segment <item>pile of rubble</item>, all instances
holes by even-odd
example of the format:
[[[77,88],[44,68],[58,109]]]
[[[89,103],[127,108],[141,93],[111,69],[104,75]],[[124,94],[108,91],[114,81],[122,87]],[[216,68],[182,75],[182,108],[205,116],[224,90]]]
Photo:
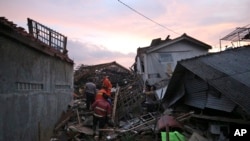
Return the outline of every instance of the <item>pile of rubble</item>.
[[[102,132],[102,138],[99,140],[122,141],[128,141],[132,140],[141,141],[149,141],[153,140],[160,141],[170,141],[175,138],[178,141],[216,141],[220,140],[227,141],[229,140],[229,132],[231,124],[250,124],[249,122],[242,120],[235,120],[234,118],[230,118],[219,116],[223,113],[210,112],[206,110],[202,110],[192,107],[186,105],[180,101],[170,108],[163,108],[164,101],[158,100],[154,109],[149,111],[145,105],[145,94],[143,91],[143,83],[139,76],[134,75],[129,77],[127,85],[121,87],[117,85],[112,95],[113,100],[112,105],[112,120],[115,124],[106,126],[102,129],[93,130],[93,111],[87,110],[85,97],[79,97],[70,103],[66,112],[62,114],[62,115],[55,127],[55,134],[51,141],[59,140],[60,141],[94,141],[98,139],[94,137],[100,132]]]
[[[153,110],[149,112],[145,106],[145,95],[143,92],[143,84],[139,76],[133,76],[127,85],[121,87],[117,86],[115,92],[112,93],[113,100],[112,105],[112,121],[115,121],[113,126],[108,125],[103,129],[97,129],[95,132],[93,129],[93,111],[87,110],[86,105],[86,98],[83,96],[79,97],[73,101],[68,106],[68,110],[64,112],[56,125],[54,131],[54,135],[51,139],[51,141],[57,141],[55,140],[64,141],[69,141],[67,140],[76,141],[87,141],[96,140],[95,135],[102,131],[102,136],[101,140],[113,140],[118,141],[141,140],[145,141],[150,140],[161,140],[161,133],[167,131],[172,131],[176,129],[181,129],[182,125],[177,121],[183,121],[187,119],[192,114],[183,114],[169,115],[172,113],[167,110],[162,109],[161,102],[159,101]],[[170,127],[172,129],[165,130]]]
[[[170,127],[171,129],[166,131],[172,131],[172,129],[182,129],[182,125],[177,121],[183,121],[189,118],[190,114],[191,113],[172,116],[167,111],[163,112],[164,111],[160,107],[161,102],[154,110],[154,112],[148,112],[146,106],[145,108],[143,104],[145,100],[145,96],[142,92],[142,88],[139,80],[135,78],[135,81],[131,82],[126,86],[121,88],[117,86],[115,94],[113,92],[113,101],[112,105],[113,109],[112,115],[112,119],[114,122],[113,126],[108,125],[103,129],[97,129],[95,132],[93,129],[93,111],[87,110],[86,105],[86,101],[85,97],[81,97],[73,101],[69,104],[68,109],[61,117],[56,125],[54,130],[55,134],[51,141],[57,141],[55,140],[66,141],[70,140],[73,141],[87,141],[96,140],[95,136],[98,132],[102,132],[103,136],[102,136],[101,140],[113,140],[118,141],[141,140],[145,141],[154,140],[161,140],[161,133],[165,131]]]
[[[93,124],[92,123],[93,118],[92,111],[86,110],[86,103],[85,99],[77,99],[72,102],[69,106],[68,112],[63,113],[61,118],[55,128],[55,136],[50,141],[69,141],[67,140],[76,141],[92,141],[96,140],[94,135],[98,132],[102,132],[104,134],[100,140],[125,141],[133,140],[142,141],[161,140],[161,135],[162,131],[170,130],[179,129],[183,128],[182,124],[177,121],[183,121],[189,118],[192,113],[183,114],[176,118],[167,114],[163,114],[158,111],[152,112],[137,116],[133,115],[129,115],[128,117],[122,119],[116,122],[114,126],[107,126],[103,129],[97,129],[97,132],[94,132],[92,128]]]
[[[74,140],[78,141],[89,140],[94,140],[94,134],[98,134],[98,132],[103,132],[102,140],[133,140],[136,138],[143,138],[140,140],[144,140],[148,137],[150,141],[155,136],[151,132],[156,128],[156,124],[158,117],[159,119],[160,112],[158,111],[150,113],[147,113],[145,108],[143,108],[141,104],[146,99],[142,94],[142,88],[140,82],[136,76],[135,81],[131,82],[126,86],[121,88],[117,86],[115,93],[112,94],[113,98],[112,109],[112,119],[115,124],[111,126],[108,126],[104,129],[97,129],[96,133],[93,130],[93,111],[87,110],[86,105],[86,100],[84,96],[74,100],[69,104],[68,109],[61,117],[55,127],[55,136],[50,140]],[[149,135],[145,135],[149,133]]]

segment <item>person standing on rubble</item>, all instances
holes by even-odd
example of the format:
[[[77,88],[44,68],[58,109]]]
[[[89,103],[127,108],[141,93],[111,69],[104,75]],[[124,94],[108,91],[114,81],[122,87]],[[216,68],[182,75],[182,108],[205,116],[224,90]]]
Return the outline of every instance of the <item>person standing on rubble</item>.
[[[103,86],[100,90],[99,89],[95,97],[95,101],[100,100],[98,99],[103,99],[103,93],[107,94],[107,92]]]
[[[103,86],[100,90],[99,89],[95,97],[95,101],[101,99],[103,99],[103,93],[104,93],[108,96],[107,100],[111,106],[112,104],[112,99],[110,93],[109,95]]]
[[[96,92],[96,85],[93,80],[92,78],[89,78],[87,83],[85,85],[85,91],[84,91],[86,98],[86,105],[88,110],[90,110],[91,103],[92,104],[93,104],[95,100]]]
[[[103,88],[105,88],[106,91],[109,96],[111,96],[112,83],[111,82],[109,79],[109,76],[104,76],[102,84]]]
[[[108,96],[110,97],[107,99],[110,104],[112,104],[111,94],[112,84],[110,80],[109,81],[109,76],[104,76],[102,86],[106,91]]]
[[[103,93],[102,96],[104,98],[96,100],[92,105],[91,108],[92,108],[94,112],[93,117],[93,129],[97,136],[98,136],[98,133],[99,133],[99,138],[101,138],[101,131],[100,133],[96,131],[99,130],[97,129],[104,128],[107,123],[108,125],[108,121],[111,120],[111,114],[112,110],[111,105],[108,103],[107,98],[108,100],[108,95],[105,93]]]
[[[155,90],[156,90],[155,86],[147,86],[146,91],[144,92],[146,96],[146,100],[145,103],[147,107],[147,111],[150,112],[156,111],[155,110],[156,107],[155,106],[157,101],[156,96]]]

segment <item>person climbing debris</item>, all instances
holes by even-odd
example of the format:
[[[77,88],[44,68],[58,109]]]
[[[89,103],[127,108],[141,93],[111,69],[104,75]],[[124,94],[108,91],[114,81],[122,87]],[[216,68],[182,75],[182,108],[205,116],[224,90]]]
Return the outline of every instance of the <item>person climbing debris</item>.
[[[99,140],[102,136],[102,132],[99,132],[99,129],[104,128],[107,123],[111,120],[111,116],[112,108],[108,101],[107,102],[108,96],[106,93],[102,93],[103,99],[99,99],[94,102],[91,107],[92,107],[93,111],[94,111],[93,116],[93,128],[95,135],[95,136],[99,137]]]

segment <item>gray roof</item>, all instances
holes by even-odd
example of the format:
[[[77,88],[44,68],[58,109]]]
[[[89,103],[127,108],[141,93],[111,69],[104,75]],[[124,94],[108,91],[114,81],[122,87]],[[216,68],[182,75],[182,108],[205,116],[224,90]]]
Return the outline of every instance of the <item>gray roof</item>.
[[[243,46],[245,47],[236,48],[216,53],[211,53],[207,55],[202,56],[184,60],[178,62],[176,68],[168,86],[167,93],[166,97],[170,96],[168,94],[172,93],[177,87],[176,84],[180,83],[181,79],[184,74],[184,72],[188,70],[195,74],[222,93],[224,95],[234,102],[238,105],[250,115],[250,55],[250,46]]]
[[[179,42],[182,41],[187,41],[194,44],[198,45],[201,49],[208,50],[212,48],[211,46],[207,44],[192,37],[187,35],[187,34],[184,33],[183,35],[172,40],[166,40],[160,44],[155,46],[153,46],[147,49],[146,53],[147,51],[147,53],[152,52],[156,50],[160,49],[164,47],[166,47]]]
[[[140,46],[137,50],[137,55],[141,53],[149,53],[159,49],[164,48],[176,43],[183,41],[187,41],[191,43],[196,45],[202,49],[208,50],[213,48],[209,45],[190,36],[188,36],[185,32],[184,34],[179,37],[178,37],[174,39],[169,39],[169,37],[168,37],[164,40],[159,39],[161,38],[153,39],[151,45],[147,47],[144,47],[140,48]]]

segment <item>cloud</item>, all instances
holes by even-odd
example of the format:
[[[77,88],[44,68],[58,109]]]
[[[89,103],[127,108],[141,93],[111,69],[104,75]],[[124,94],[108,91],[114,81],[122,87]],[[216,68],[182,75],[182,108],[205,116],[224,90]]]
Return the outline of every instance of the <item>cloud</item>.
[[[131,53],[125,54],[120,52],[112,51],[111,51],[107,48],[101,45],[99,45],[88,43],[84,43],[77,41],[69,40],[67,46],[69,57],[74,60],[75,66],[76,67],[82,64],[87,65],[96,65],[98,64],[107,63],[115,61],[121,65],[127,68],[131,67],[134,62],[134,59],[136,54],[135,53]]]
[[[0,1],[0,13],[15,23],[27,29],[27,23],[26,18],[29,17],[59,32],[68,37],[68,47],[70,56],[77,64],[81,63],[88,64],[95,64],[114,61],[125,62],[121,65],[129,66],[132,64],[137,48],[149,45],[152,39],[159,38],[166,38],[166,36],[171,35],[170,38],[175,38],[185,33],[197,39],[213,46],[218,44],[221,37],[227,34],[237,27],[245,26],[250,23],[250,8],[249,10],[250,0],[244,0],[239,1],[231,0],[208,0],[210,1],[183,0],[120,0],[160,24],[168,28],[167,30],[136,13],[116,0],[91,0],[87,1],[81,0],[76,0],[72,1],[66,0],[46,0],[42,1],[36,0],[9,0],[7,1]],[[180,34],[173,33],[172,30]],[[123,61],[127,59],[130,61]]]

